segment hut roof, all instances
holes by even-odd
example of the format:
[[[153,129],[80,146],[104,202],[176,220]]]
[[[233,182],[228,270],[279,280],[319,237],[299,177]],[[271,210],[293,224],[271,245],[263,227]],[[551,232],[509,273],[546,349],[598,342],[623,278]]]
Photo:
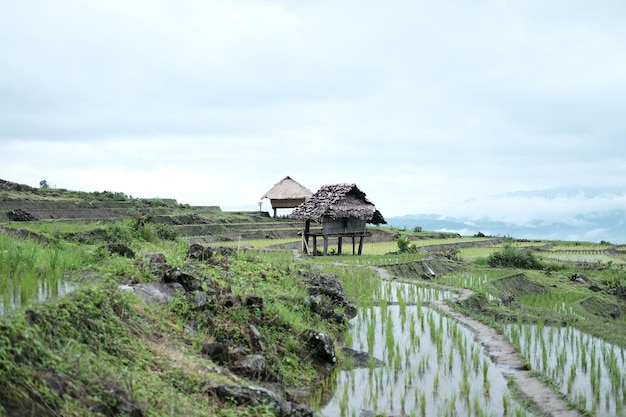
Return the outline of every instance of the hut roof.
[[[287,176],[277,183],[260,198],[262,199],[266,198],[273,199],[305,199],[309,197],[313,194],[310,190],[288,176]]]
[[[314,194],[307,200],[294,209],[290,217],[299,220],[308,220],[319,221],[325,216],[330,216],[333,218],[354,217],[365,220],[369,223],[374,224],[387,224],[382,215],[366,197],[366,194],[359,190],[355,184],[335,184],[333,185],[324,185]]]

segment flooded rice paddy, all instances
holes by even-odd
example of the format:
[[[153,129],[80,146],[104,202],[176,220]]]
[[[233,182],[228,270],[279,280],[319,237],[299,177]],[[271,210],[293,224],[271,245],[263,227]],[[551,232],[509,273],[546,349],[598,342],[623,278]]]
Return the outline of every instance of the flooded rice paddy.
[[[598,416],[610,417],[615,416],[626,417],[626,351],[620,347],[607,343],[602,340],[579,331],[571,327],[556,327],[518,323],[509,325],[506,330],[507,336],[529,363],[530,367],[556,383],[556,387],[569,401]]]
[[[360,309],[357,317],[353,321],[353,328],[345,344],[356,350],[365,351],[385,364],[377,367],[373,360],[365,367],[337,373],[332,383],[335,395],[320,411],[325,416],[359,416],[366,412],[385,415],[436,416],[472,415],[481,416],[530,416],[513,398],[503,374],[474,340],[473,333],[455,321],[426,306],[429,301],[451,297],[452,293],[435,288],[422,288],[414,285],[390,282],[382,282],[379,302]]]

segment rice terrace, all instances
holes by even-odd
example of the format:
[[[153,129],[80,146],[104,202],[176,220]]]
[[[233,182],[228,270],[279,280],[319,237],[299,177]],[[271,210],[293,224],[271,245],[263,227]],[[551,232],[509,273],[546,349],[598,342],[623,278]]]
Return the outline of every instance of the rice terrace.
[[[217,206],[190,206],[166,199],[136,199],[119,192],[86,192],[32,187],[0,179],[0,416],[328,416],[444,416],[626,416],[626,247],[605,242],[534,241],[505,236],[461,236],[451,233],[391,228],[361,190],[353,184],[330,185],[314,193],[296,186],[288,176],[283,182],[300,192],[287,201],[271,188],[266,198],[277,198],[277,209],[295,208],[295,216],[278,216],[276,211],[228,212]]]

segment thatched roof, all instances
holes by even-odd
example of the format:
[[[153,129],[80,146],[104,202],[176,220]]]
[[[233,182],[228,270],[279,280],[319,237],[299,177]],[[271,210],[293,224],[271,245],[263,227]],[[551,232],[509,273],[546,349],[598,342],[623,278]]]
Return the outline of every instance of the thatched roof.
[[[382,215],[366,197],[366,194],[359,190],[355,184],[336,184],[334,185],[324,185],[306,201],[295,208],[290,217],[299,220],[308,220],[319,221],[325,216],[330,216],[335,219],[346,217],[354,217],[365,220],[369,223],[374,224],[387,224]]]
[[[288,176],[277,183],[260,198],[265,200],[265,198],[281,200],[283,199],[287,200],[296,199],[305,199],[309,197],[313,194],[310,190]]]

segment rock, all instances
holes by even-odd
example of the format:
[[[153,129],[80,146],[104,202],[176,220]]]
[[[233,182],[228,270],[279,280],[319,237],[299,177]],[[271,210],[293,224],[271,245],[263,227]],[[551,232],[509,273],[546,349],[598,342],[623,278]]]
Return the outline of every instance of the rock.
[[[212,258],[213,254],[213,251],[211,247],[205,247],[196,243],[192,243],[188,249],[187,254],[188,258],[200,261],[205,261]]]
[[[507,306],[512,306],[515,302],[516,304],[515,297],[512,295],[501,294],[499,297],[499,301],[500,305]]]
[[[214,253],[216,253],[220,255],[220,256],[227,257],[234,255],[236,253],[236,249],[231,247],[219,247],[215,248]]]
[[[143,255],[144,259],[148,266],[158,266],[165,265],[167,264],[167,260],[164,254],[159,252],[150,252]]]
[[[308,293],[313,297],[319,296],[328,298],[329,302],[325,307],[321,298],[317,300],[313,299],[313,308],[320,308],[317,314],[326,314],[326,317],[336,320],[343,320],[344,317],[349,319],[355,317],[357,313],[356,305],[347,295],[344,290],[342,285],[336,275],[332,274],[323,274],[307,273],[301,277],[306,284]],[[341,311],[344,313],[336,314],[335,312]],[[326,308],[331,305],[331,308]]]
[[[241,376],[253,379],[267,379],[268,375],[268,367],[267,362],[264,356],[257,354],[247,355],[233,363],[229,368],[235,373]]]
[[[315,412],[311,407],[285,400],[275,392],[265,388],[252,386],[219,385],[207,388],[209,395],[213,395],[222,401],[231,401],[240,406],[247,406],[254,407],[263,406],[267,407],[270,412],[279,417],[315,417]]]
[[[108,251],[112,254],[116,254],[120,256],[133,259],[135,257],[135,253],[133,249],[122,243],[111,243],[106,246]]]
[[[593,291],[594,292],[600,292],[601,290],[601,288],[596,285],[593,285],[593,284],[589,286],[589,290]]]
[[[180,284],[174,283],[165,284],[161,283],[140,283],[133,286],[133,292],[142,297],[143,300],[150,303],[163,304],[168,304],[174,297],[185,293],[185,289]]]
[[[303,334],[303,343],[310,348],[314,357],[323,363],[335,366],[337,363],[337,358],[335,352],[333,339],[324,332],[308,329]]]
[[[354,350],[354,349],[345,346],[341,348],[341,349],[344,356],[352,359],[352,366],[355,368],[365,368],[370,366],[370,362],[373,362],[374,367],[384,366],[384,362],[381,360],[374,357],[366,352]]]
[[[165,255],[161,253],[157,252],[146,253],[146,254],[142,256],[142,263],[145,268],[158,279],[162,280],[166,272],[171,268],[168,264]]]
[[[208,307],[207,306],[209,301],[209,298],[208,294],[203,292],[204,293],[200,293],[193,295],[192,301],[193,305],[196,310],[203,310]]]
[[[211,360],[217,364],[223,365],[229,362],[230,359],[229,348],[228,344],[220,342],[210,342],[204,344],[201,349],[201,353],[208,356]]]
[[[186,291],[190,292],[195,291],[202,290],[202,282],[198,279],[193,276],[186,273],[177,268],[170,268],[165,271],[162,278],[163,282],[168,283],[179,283],[184,287]]]
[[[326,319],[328,319],[338,323],[342,323],[349,320],[348,316],[339,309],[326,297],[316,296],[309,296],[305,301],[308,305],[310,310],[315,313]]]
[[[6,213],[9,220],[21,222],[36,221],[37,219],[35,216],[28,212],[22,209],[18,208],[17,209],[11,210]]]
[[[248,326],[250,333],[250,342],[253,347],[257,350],[262,351],[266,348],[265,347],[262,340],[262,336],[257,327],[252,324],[248,324]]]
[[[587,283],[589,282],[589,278],[583,274],[575,273],[570,276],[570,281],[581,283]]]

